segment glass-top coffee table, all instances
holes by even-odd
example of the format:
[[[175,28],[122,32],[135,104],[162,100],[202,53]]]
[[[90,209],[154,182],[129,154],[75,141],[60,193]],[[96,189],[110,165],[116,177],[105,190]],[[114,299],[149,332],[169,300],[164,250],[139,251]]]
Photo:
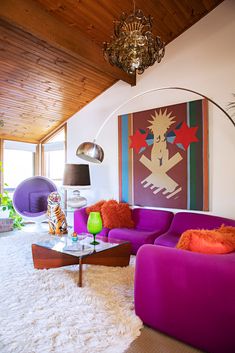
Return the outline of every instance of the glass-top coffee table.
[[[129,265],[131,250],[131,243],[127,241],[123,241],[114,239],[109,240],[107,237],[97,237],[99,244],[94,246],[90,244],[94,237],[87,235],[83,240],[73,243],[71,237],[67,236],[60,237],[56,236],[49,236],[45,241],[32,244],[32,253],[34,265],[34,268],[39,269],[46,269],[59,267],[78,264],[79,266],[79,277],[78,286],[82,287],[82,265],[87,264],[111,266],[127,266]]]

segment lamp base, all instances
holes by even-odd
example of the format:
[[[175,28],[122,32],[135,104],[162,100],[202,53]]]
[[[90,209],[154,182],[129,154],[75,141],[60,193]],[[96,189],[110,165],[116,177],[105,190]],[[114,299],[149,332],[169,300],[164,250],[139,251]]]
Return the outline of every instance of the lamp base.
[[[67,203],[68,206],[72,208],[81,208],[87,205],[87,199],[84,197],[80,196],[80,192],[78,190],[74,190],[73,193],[73,197],[68,198]]]

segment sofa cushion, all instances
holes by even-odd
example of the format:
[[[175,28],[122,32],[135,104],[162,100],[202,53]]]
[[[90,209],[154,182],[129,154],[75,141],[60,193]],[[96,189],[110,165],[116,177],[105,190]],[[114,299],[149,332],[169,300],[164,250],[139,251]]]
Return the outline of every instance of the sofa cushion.
[[[175,215],[168,231],[161,235],[155,240],[154,244],[157,245],[172,247],[175,247],[182,233],[187,230],[192,229],[214,229],[220,227],[223,223],[227,226],[235,226],[235,220],[230,219],[216,216],[198,213],[188,212],[179,212],[175,214]]]
[[[116,239],[130,241],[132,245],[132,254],[136,254],[139,248],[144,244],[153,244],[154,240],[156,237],[156,232],[152,231],[148,231],[133,229],[128,229],[126,228],[118,229],[114,229],[110,230],[108,236],[109,240],[114,239]]]
[[[157,237],[155,241],[154,242],[155,246],[156,245],[171,247],[175,247],[177,245],[179,238],[178,234],[173,232],[168,232],[164,234]]]
[[[176,248],[181,249],[188,250],[202,253],[211,254],[222,254],[232,252],[235,250],[235,227],[230,227],[222,225],[220,228],[212,230],[188,230],[183,233],[180,238],[178,242]]]
[[[148,209],[140,208],[136,208],[132,210],[132,216],[135,224],[135,228],[142,230],[146,230],[151,231],[156,230],[160,231],[160,229],[162,234],[167,231],[170,226],[171,222],[173,218],[173,213],[169,211]]]
[[[111,200],[104,203],[101,208],[101,213],[103,222],[103,226],[110,229],[117,228],[132,228],[134,227],[134,223],[132,219],[131,209],[130,209],[128,204],[126,203],[119,203],[115,200]]]
[[[235,221],[231,219],[205,214],[190,212],[179,212],[177,213],[176,213],[171,224],[169,231],[171,233],[172,231],[176,233],[177,233],[179,237],[183,232],[189,229],[214,229],[219,227],[223,224],[230,226],[235,226]]]

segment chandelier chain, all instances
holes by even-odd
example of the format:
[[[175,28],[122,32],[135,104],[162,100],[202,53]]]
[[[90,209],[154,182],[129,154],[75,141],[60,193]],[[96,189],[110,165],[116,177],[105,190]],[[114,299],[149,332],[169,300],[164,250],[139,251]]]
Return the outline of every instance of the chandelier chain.
[[[136,10],[136,7],[135,0],[133,0],[133,4],[134,14]]]

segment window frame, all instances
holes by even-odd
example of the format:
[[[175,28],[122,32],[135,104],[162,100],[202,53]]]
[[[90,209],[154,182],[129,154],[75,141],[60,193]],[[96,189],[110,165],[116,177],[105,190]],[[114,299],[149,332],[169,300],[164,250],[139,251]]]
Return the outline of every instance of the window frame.
[[[35,152],[33,152],[33,172],[32,174],[33,176],[38,175],[39,165],[39,148],[37,143],[25,141],[17,139],[17,140],[14,139],[0,138],[0,160],[2,163],[2,167],[4,171],[4,154],[5,143],[6,141],[10,141],[18,143],[32,144],[35,145]],[[9,191],[9,190],[14,192],[15,188],[4,188],[4,182],[5,184],[4,177],[4,172],[3,173],[0,169],[0,193],[3,193],[5,189],[6,190]]]
[[[64,134],[65,138],[64,142],[65,160],[65,164],[67,161],[67,123],[64,123],[64,124],[45,137],[40,141],[41,149],[41,156],[40,160],[41,164],[41,175],[46,177],[47,170],[46,169],[46,157],[45,153],[46,153],[45,149],[44,144],[48,143],[52,138],[63,130],[64,130]]]
[[[67,123],[65,122],[42,139],[39,141],[34,143],[36,146],[36,151],[34,154],[34,171],[33,175],[45,176],[46,172],[45,167],[46,169],[45,162],[45,153],[44,149],[43,144],[50,140],[54,136],[62,130],[64,130],[65,142],[64,140],[65,148],[65,164],[67,161]],[[2,166],[4,169],[4,141],[24,142],[25,143],[32,143],[34,142],[29,142],[22,139],[6,138],[0,137],[0,161],[2,162]],[[4,174],[0,169],[0,193],[3,193],[4,185]]]

